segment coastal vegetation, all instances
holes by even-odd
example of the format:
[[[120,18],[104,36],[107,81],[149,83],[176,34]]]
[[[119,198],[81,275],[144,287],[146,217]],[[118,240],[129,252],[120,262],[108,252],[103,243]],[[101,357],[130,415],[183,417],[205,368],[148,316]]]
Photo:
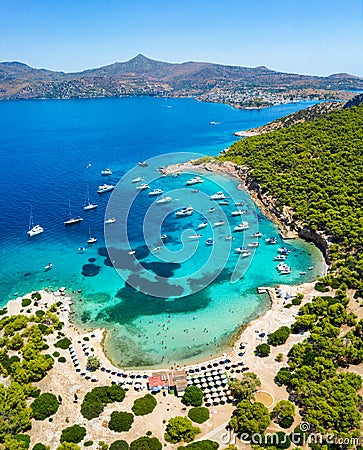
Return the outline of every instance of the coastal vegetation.
[[[362,386],[362,380],[359,374],[349,370],[350,366],[360,364],[363,360],[363,321],[350,308],[355,303],[362,303],[363,281],[363,201],[361,189],[363,166],[362,150],[363,134],[363,104],[325,115],[324,117],[259,136],[250,137],[236,143],[220,160],[230,160],[245,168],[247,185],[263,200],[269,198],[288,225],[298,230],[304,228],[313,233],[323,233],[329,241],[329,258],[332,264],[329,273],[320,279],[315,286],[322,294],[300,308],[296,321],[291,327],[292,333],[306,334],[306,338],[293,346],[288,353],[287,365],[278,371],[275,380],[278,385],[285,385],[303,420],[309,423],[312,431],[324,433],[332,432],[338,436],[358,436],[361,422],[361,398],[358,393]],[[253,407],[246,402],[238,405],[230,424],[235,430],[252,432],[255,428],[261,432],[268,424],[268,419],[262,408]],[[294,413],[292,405],[280,402],[275,408],[272,417],[282,428],[291,426]],[[287,340],[290,330],[280,328],[269,336],[270,345],[281,345]],[[290,219],[281,212],[287,207],[291,209]],[[246,428],[245,423],[254,425]]]
[[[91,391],[86,394],[83,400],[81,407],[81,412],[84,417],[90,420],[99,416],[103,411],[106,405],[110,403],[117,402],[123,402],[125,395],[125,390],[121,386],[117,385],[110,385],[112,386],[96,387]]]

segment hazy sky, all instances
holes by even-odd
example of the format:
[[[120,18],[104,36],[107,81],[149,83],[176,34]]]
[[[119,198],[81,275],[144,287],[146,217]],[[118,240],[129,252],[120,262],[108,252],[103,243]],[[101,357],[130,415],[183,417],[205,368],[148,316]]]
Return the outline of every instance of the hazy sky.
[[[58,0],[0,0],[0,61],[21,61],[38,68],[43,67],[54,70],[76,71],[127,60],[139,53],[154,59],[173,62],[196,61],[206,61],[232,65],[253,66],[264,65],[272,69],[300,73],[325,75],[338,72],[346,72],[363,76],[363,35],[362,0],[158,0]]]

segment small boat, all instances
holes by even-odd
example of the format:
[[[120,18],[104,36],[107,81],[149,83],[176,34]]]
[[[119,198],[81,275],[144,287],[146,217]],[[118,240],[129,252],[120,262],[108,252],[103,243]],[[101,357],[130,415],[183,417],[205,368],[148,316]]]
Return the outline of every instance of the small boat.
[[[235,205],[238,206],[244,206],[244,202],[236,202]]]
[[[290,274],[291,272],[291,268],[287,268],[287,269],[280,270],[280,275]]]
[[[133,178],[132,183],[137,183],[142,181],[144,179],[142,177],[138,177],[134,179]]]
[[[275,237],[269,237],[271,238],[266,238],[265,240],[266,244],[272,245],[277,244],[277,238]]]
[[[242,222],[242,223],[234,227],[234,232],[238,232],[247,230],[249,227],[249,226],[248,222]]]
[[[186,181],[186,184],[187,186],[196,184],[201,183],[205,182],[204,181],[200,176],[196,176]]]
[[[302,271],[301,270],[300,275],[305,275],[308,273],[306,271]]]
[[[198,239],[203,235],[199,234],[195,234],[195,235],[188,236],[189,239]]]
[[[145,161],[141,161],[143,162],[139,162],[137,163],[139,167],[147,167],[148,165],[149,164]]]
[[[241,257],[245,257],[250,256],[251,253],[247,248],[243,247],[239,247],[235,249],[236,253],[242,254],[241,255]]]
[[[104,184],[102,185],[100,185],[97,191],[97,193],[101,194],[104,193],[111,191],[116,187],[114,185],[110,185]]]
[[[281,254],[285,255],[289,254],[291,250],[286,247],[280,247],[282,248],[278,248],[278,252]]]
[[[162,249],[159,245],[158,247],[156,247],[152,250],[155,251],[160,251]]]
[[[210,199],[213,200],[221,200],[226,199],[226,196],[222,191],[218,191],[217,193],[210,196]]]
[[[311,266],[307,268],[309,269],[307,270],[313,270],[313,266]]]
[[[155,189],[149,192],[148,195],[151,196],[158,196],[164,193],[165,192],[161,189],[157,188],[158,189]]]
[[[233,217],[238,216],[240,216],[244,214],[244,212],[240,210],[235,211],[231,212],[231,216]]]
[[[96,237],[92,237],[91,234],[91,230],[89,226],[89,239],[87,240],[87,244],[91,244],[90,245],[95,243],[97,242],[97,238]]]
[[[286,274],[291,273],[291,268],[287,265],[285,263],[281,262],[281,264],[280,262],[276,268],[281,274]]]
[[[129,255],[133,255],[137,252],[135,251],[129,251],[128,253]]]
[[[112,172],[110,168],[106,168],[106,169],[101,171],[101,175],[103,176],[107,176],[112,175]]]
[[[99,206],[98,205],[90,202],[89,193],[89,189],[87,185],[87,190],[85,198],[84,206],[84,210],[87,211],[94,209],[95,209]]]
[[[286,260],[287,258],[287,256],[285,255],[281,255],[281,254],[276,256],[272,259],[278,261],[282,260]]]
[[[76,217],[72,217],[71,206],[70,199],[69,202],[69,214],[70,218],[68,220],[64,221],[64,225],[68,226],[69,225],[73,225],[82,221],[84,219],[78,216]]]
[[[209,209],[209,213],[211,213],[215,211],[215,208],[213,207]]]
[[[82,252],[86,251],[86,248],[84,247],[79,247],[78,250],[78,252]]]
[[[225,223],[225,222],[221,220],[222,221],[218,221],[213,224],[214,227],[218,227],[224,225]]]
[[[221,206],[225,205],[229,205],[230,201],[229,203],[229,200],[223,200],[219,202],[219,205],[223,205]]]
[[[206,221],[205,221],[201,223],[197,226],[197,229],[202,229],[208,226],[208,222]]]
[[[192,215],[194,211],[192,207],[190,206],[186,208],[182,208],[182,209],[175,212],[176,217],[181,217],[188,216]]]
[[[32,207],[30,213],[29,225],[29,229],[27,233],[29,237],[30,237],[43,233],[44,231],[43,227],[39,226],[41,225],[35,225],[34,227],[34,224],[32,212]]]
[[[248,246],[248,247],[257,248],[259,246],[259,242],[251,242],[253,243],[249,243]]]
[[[161,204],[168,203],[172,201],[172,198],[168,196],[167,197],[163,197],[155,201],[156,204]]]
[[[258,238],[263,236],[263,233],[259,232],[257,232],[250,235],[253,237],[257,237]]]
[[[214,242],[215,241],[211,238],[208,238],[206,241],[206,245],[211,246],[213,246]]]
[[[142,184],[137,186],[136,189],[139,190],[145,190],[150,188],[150,186],[148,184],[144,183]]]
[[[48,265],[45,266],[44,269],[46,271],[50,270],[53,266],[54,265],[50,262],[49,261]]]
[[[233,236],[229,235],[227,235],[226,238],[226,240],[233,240],[234,239]]]
[[[191,193],[197,193],[200,191],[197,189],[193,189],[192,188]]]
[[[110,218],[104,221],[104,224],[111,224],[116,222],[116,218],[112,217],[114,218]]]
[[[164,240],[168,238],[169,237],[165,234],[161,236],[161,240]]]

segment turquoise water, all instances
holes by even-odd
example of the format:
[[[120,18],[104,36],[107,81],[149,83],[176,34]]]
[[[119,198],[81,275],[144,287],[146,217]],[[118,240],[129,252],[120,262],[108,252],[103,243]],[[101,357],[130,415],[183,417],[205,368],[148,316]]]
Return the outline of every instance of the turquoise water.
[[[237,182],[231,178],[208,174],[203,185],[196,186],[202,192],[192,194],[185,187],[185,181],[193,174],[155,179],[151,185],[172,193],[173,201],[168,207],[155,208],[145,191],[137,197],[129,214],[120,206],[134,187],[127,179],[121,182],[113,194],[97,195],[97,185],[107,182],[117,183],[140,160],[162,155],[162,165],[185,158],[169,152],[196,152],[200,154],[216,154],[234,141],[233,132],[257,126],[307,106],[312,103],[284,105],[257,111],[235,110],[225,105],[201,103],[188,99],[127,98],[91,100],[0,102],[0,174],[4,185],[1,199],[0,236],[1,297],[4,303],[18,293],[22,294],[40,288],[65,286],[72,291],[83,290],[76,298],[74,319],[85,327],[104,326],[110,331],[106,340],[106,351],[113,360],[124,366],[135,367],[170,364],[202,358],[222,351],[240,325],[255,317],[268,307],[266,297],[256,295],[256,286],[281,283],[281,278],[272,259],[277,246],[266,246],[263,240],[255,253],[242,261],[234,251],[235,247],[247,244],[251,233],[258,228],[265,236],[276,235],[276,228],[256,210],[247,193],[237,190]],[[287,262],[292,268],[291,274],[283,276],[283,282],[292,284],[313,279],[321,270],[321,255],[312,245],[295,240]],[[235,205],[222,206],[209,216],[210,201],[208,196],[220,190],[236,201],[243,201],[248,214],[242,217],[250,223],[250,231],[236,234],[234,242],[224,238],[241,219],[229,217]],[[104,238],[104,216],[108,204],[109,213],[118,218],[113,231],[118,230],[124,216],[128,217],[128,243],[108,230],[107,242],[112,249],[109,257]],[[138,275],[131,263],[142,265],[147,280],[160,282],[162,297],[146,289],[147,295],[132,288]],[[194,232],[204,214],[212,223],[222,218],[227,223],[219,228],[209,227],[201,231],[202,237],[197,243],[187,237]],[[31,205],[35,221],[46,229],[42,235],[29,239],[26,234]],[[84,220],[81,224],[66,228],[62,222],[67,218],[70,198],[73,215],[81,214]],[[190,204],[198,210],[191,217],[175,220],[173,211]],[[98,203],[98,209],[86,213],[82,211],[87,185],[90,191],[91,200]],[[158,246],[161,231],[169,236],[160,252],[151,251]],[[97,245],[87,246],[89,228],[98,239]],[[107,166],[112,167],[113,175],[105,180],[99,172]],[[125,253],[128,249],[136,249],[135,257],[127,254],[127,258],[117,261],[120,251]],[[214,236],[214,247],[205,246],[205,239]],[[298,273],[310,266],[315,268],[302,277]],[[46,273],[43,267],[51,261],[54,267]],[[116,271],[110,260],[114,259],[112,251],[116,251]],[[85,252],[78,252],[80,246],[88,247]],[[222,122],[212,127],[210,121]],[[146,178],[147,172],[139,172]]]

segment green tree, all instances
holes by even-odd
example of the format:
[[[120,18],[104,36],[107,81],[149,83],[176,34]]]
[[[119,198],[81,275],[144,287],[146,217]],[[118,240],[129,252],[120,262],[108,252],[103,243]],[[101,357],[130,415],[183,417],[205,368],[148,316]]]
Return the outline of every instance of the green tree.
[[[284,344],[287,340],[290,335],[290,328],[286,326],[282,326],[272,333],[270,333],[269,338],[269,343],[274,346],[276,346]]]
[[[204,396],[203,392],[199,387],[195,386],[188,386],[185,391],[181,401],[187,406],[201,406],[203,402],[203,398]]]
[[[129,446],[127,442],[123,440],[117,440],[112,443],[111,444],[109,450],[128,450],[129,448]]]
[[[273,414],[272,415],[275,421],[283,428],[289,428],[292,424],[294,420],[295,412],[295,407],[293,403],[287,400],[280,400],[275,406],[273,410]]]
[[[209,440],[200,440],[202,441],[193,442],[185,446],[178,447],[181,448],[186,448],[192,450],[216,450],[219,448],[219,444],[217,442]]]
[[[33,450],[50,450],[50,447],[45,445],[41,443],[36,443],[32,449]]]
[[[192,422],[189,418],[179,416],[172,418],[168,422],[164,436],[165,440],[170,443],[187,442],[187,443],[193,441],[197,434],[201,432],[199,428],[193,426]]]
[[[77,443],[81,442],[84,438],[86,434],[86,430],[85,427],[83,427],[77,424],[74,425],[66,428],[62,431],[60,439],[61,443],[65,442],[72,443]]]
[[[69,442],[63,442],[58,446],[56,450],[81,450],[81,449],[77,444]]]
[[[162,449],[162,445],[160,441],[155,437],[144,436],[146,437],[141,437],[130,443],[130,450],[160,450]]]
[[[118,432],[129,431],[132,425],[134,420],[134,416],[131,413],[115,411],[111,413],[111,418],[108,424],[108,428],[111,430]]]
[[[267,343],[263,343],[256,346],[256,354],[261,357],[267,357],[270,353],[270,347]]]
[[[230,389],[235,399],[240,400],[249,399],[247,400],[251,400],[257,390],[261,385],[261,381],[255,373],[251,372],[245,372],[240,379],[236,379],[230,383]]]
[[[89,371],[94,371],[98,369],[100,366],[100,362],[98,358],[94,356],[89,356],[87,359],[87,364],[86,362],[87,369],[91,370]]]
[[[188,416],[192,421],[197,423],[200,424],[208,420],[210,417],[209,409],[205,407],[192,407],[188,412]]]
[[[139,398],[135,400],[133,405],[132,408],[132,412],[137,416],[144,415],[152,413],[155,408],[157,404],[157,402],[155,398],[150,394],[147,394],[143,397]]]
[[[49,417],[53,415],[57,412],[59,405],[57,398],[54,394],[48,393],[42,393],[39,397],[35,399],[33,403],[30,405],[33,411],[33,417],[37,420],[44,420]]]
[[[246,433],[250,436],[255,433],[263,433],[271,422],[270,415],[267,408],[263,404],[258,402],[252,403],[247,400],[242,400],[237,406],[229,423],[230,427],[238,434],[242,433]]]

